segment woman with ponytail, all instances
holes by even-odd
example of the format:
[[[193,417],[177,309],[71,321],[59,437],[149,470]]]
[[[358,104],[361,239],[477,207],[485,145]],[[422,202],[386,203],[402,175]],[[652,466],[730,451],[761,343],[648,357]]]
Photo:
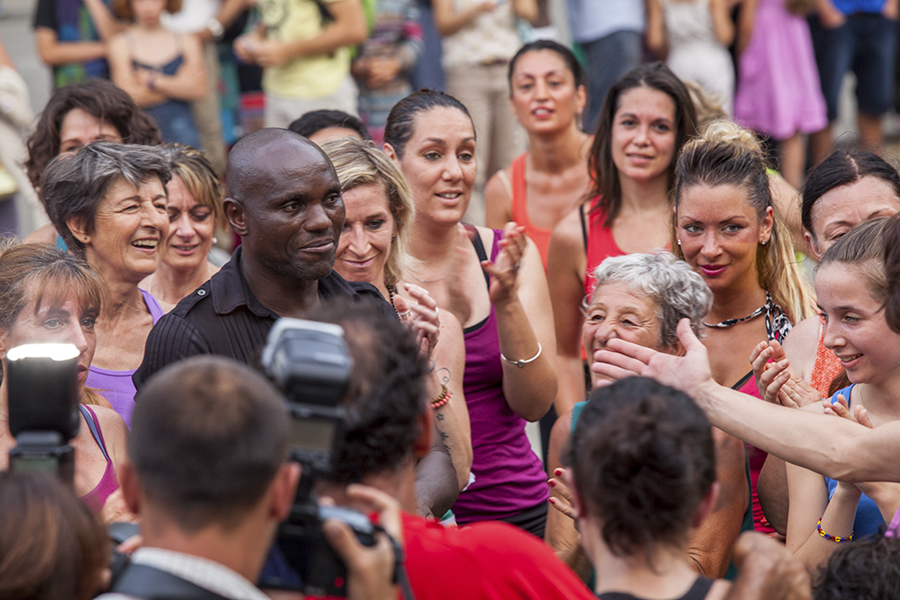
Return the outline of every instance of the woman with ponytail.
[[[709,351],[713,378],[719,383],[751,395],[760,396],[747,359],[762,340],[782,340],[794,323],[814,313],[812,292],[804,281],[795,260],[792,242],[783,225],[774,213],[764,157],[760,145],[752,133],[728,121],[717,121],[710,124],[701,135],[685,145],[676,163],[674,192],[675,210],[672,231],[672,247],[675,254],[690,264],[703,278],[713,292],[713,304],[705,322],[708,332],[704,342]],[[756,483],[766,454],[749,446],[754,515],[757,529],[770,532],[757,498]]]

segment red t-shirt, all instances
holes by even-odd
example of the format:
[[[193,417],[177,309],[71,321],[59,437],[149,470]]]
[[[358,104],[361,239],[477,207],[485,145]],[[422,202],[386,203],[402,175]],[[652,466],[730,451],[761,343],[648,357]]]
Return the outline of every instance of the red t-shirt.
[[[544,600],[553,599],[580,600],[597,600],[586,585],[539,539],[511,525],[500,522],[482,522],[458,528],[448,528],[413,515],[403,514],[403,523],[407,570],[411,586],[417,600]]]

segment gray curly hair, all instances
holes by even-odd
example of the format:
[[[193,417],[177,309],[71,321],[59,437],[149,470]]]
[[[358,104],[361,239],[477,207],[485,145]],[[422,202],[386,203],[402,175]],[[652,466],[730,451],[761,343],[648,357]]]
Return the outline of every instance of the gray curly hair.
[[[663,347],[672,347],[678,343],[676,328],[681,318],[688,318],[695,334],[700,336],[702,320],[710,310],[712,302],[712,293],[700,275],[693,271],[689,265],[667,251],[650,254],[637,253],[607,258],[595,269],[593,276],[596,283],[593,293],[584,299],[589,305],[602,285],[612,283],[623,283],[632,290],[642,292],[655,303],[660,324],[660,342]]]

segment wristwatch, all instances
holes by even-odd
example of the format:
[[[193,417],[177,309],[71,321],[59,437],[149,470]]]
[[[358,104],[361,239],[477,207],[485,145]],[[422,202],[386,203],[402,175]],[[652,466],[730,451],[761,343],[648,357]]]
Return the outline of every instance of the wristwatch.
[[[212,34],[213,39],[217,40],[221,40],[224,34],[224,28],[221,22],[214,17],[207,22],[206,27]]]

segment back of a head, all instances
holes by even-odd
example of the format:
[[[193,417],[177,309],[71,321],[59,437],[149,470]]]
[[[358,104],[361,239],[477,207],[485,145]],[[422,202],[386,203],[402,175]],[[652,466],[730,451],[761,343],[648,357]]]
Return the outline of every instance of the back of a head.
[[[5,600],[89,600],[101,586],[103,571],[108,565],[109,543],[104,529],[87,508],[69,489],[51,475],[40,473],[0,472],[0,596]]]
[[[839,544],[829,558],[814,584],[812,596],[814,600],[882,600],[900,598],[900,538],[879,535],[872,538],[855,541],[847,544]]]
[[[128,447],[129,455],[148,501],[169,516],[187,533],[198,531],[213,523],[227,527],[238,523],[245,512],[260,501],[286,457],[289,419],[280,394],[268,380],[248,367],[223,357],[200,356],[172,364],[155,375],[137,395]]]
[[[802,190],[801,219],[804,229],[814,235],[812,221],[812,211],[815,204],[822,196],[833,189],[854,183],[865,177],[874,177],[883,181],[891,187],[900,203],[900,175],[895,168],[875,153],[863,151],[852,151],[838,150],[831,155],[810,171]]]
[[[573,432],[566,462],[571,465],[577,494],[584,512],[595,518],[601,525],[602,538],[613,553],[619,556],[630,556],[651,551],[656,544],[678,547],[687,542],[687,535],[701,502],[715,481],[715,456],[710,423],[697,405],[684,393],[647,378],[631,377],[596,390],[583,410]]]
[[[392,471],[407,463],[420,436],[419,419],[426,409],[424,384],[425,362],[420,354],[415,335],[397,319],[386,314],[371,303],[342,301],[324,305],[312,314],[310,318],[343,326],[353,365],[350,387],[344,402],[346,413],[344,424],[345,435],[331,479],[339,483],[357,482],[368,476]]]
[[[334,127],[352,130],[357,132],[363,140],[370,141],[372,138],[364,124],[359,118],[343,111],[337,110],[322,109],[307,112],[289,124],[288,129],[302,136],[308,138],[321,130]]]

